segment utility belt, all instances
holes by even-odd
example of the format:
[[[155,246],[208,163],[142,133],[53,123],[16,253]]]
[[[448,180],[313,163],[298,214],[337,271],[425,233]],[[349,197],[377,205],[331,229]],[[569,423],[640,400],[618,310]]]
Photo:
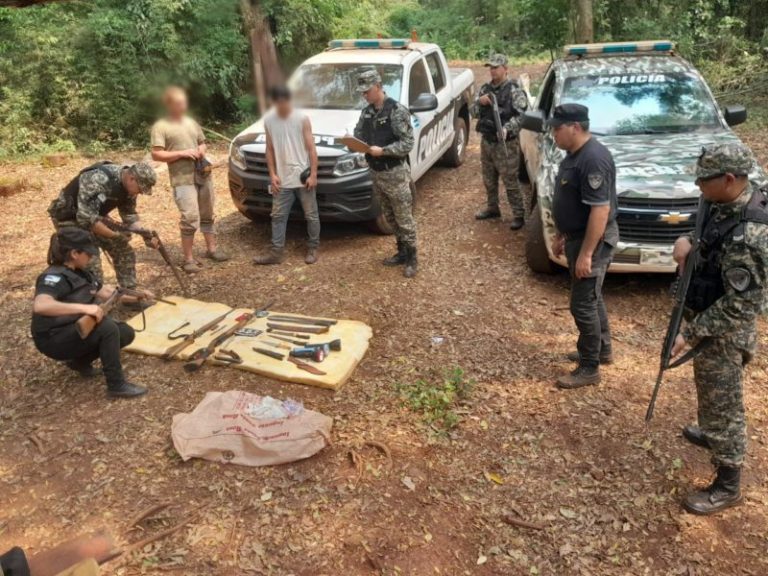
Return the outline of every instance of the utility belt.
[[[374,157],[367,154],[366,159],[370,169],[377,172],[389,170],[400,166],[405,163],[405,159],[397,157]]]

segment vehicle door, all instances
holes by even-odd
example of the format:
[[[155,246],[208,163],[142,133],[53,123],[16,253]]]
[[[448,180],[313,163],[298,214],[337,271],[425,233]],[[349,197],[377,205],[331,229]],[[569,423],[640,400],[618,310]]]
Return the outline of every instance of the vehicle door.
[[[526,163],[526,167],[530,175],[538,174],[541,167],[546,148],[555,144],[547,128],[543,134],[526,130],[522,131],[520,137],[521,146]],[[551,117],[554,101],[556,82],[555,68],[550,68],[546,75],[540,92],[535,104],[535,109],[542,111],[546,120]]]
[[[426,68],[427,78],[431,93],[436,96],[438,103],[436,110],[423,114],[424,118],[420,120],[420,132],[415,144],[416,155],[413,173],[415,179],[421,177],[430,167],[436,163],[450,145],[453,139],[454,125],[454,115],[450,83],[446,62],[439,51],[433,50],[420,59],[420,65]]]

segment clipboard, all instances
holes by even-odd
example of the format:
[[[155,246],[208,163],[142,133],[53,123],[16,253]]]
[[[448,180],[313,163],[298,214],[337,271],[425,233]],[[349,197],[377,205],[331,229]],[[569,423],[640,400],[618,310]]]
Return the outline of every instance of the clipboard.
[[[351,135],[348,134],[338,139],[352,151],[365,154],[368,154],[370,149],[369,145]]]

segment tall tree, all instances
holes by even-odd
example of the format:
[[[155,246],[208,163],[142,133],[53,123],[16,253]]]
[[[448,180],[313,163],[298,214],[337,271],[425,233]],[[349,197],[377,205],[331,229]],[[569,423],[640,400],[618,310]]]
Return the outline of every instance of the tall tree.
[[[576,16],[575,29],[575,39],[577,43],[589,43],[594,42],[594,31],[593,4],[592,0],[575,0],[575,12]]]

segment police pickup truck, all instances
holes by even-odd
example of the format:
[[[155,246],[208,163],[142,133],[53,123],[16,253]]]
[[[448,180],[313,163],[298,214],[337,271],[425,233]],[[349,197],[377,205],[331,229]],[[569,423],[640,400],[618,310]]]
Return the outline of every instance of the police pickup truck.
[[[380,74],[386,94],[409,108],[416,142],[409,158],[413,182],[417,180],[439,161],[454,167],[461,165],[464,160],[469,133],[469,110],[473,96],[474,77],[471,70],[449,68],[445,56],[437,45],[401,39],[376,39],[372,40],[333,40],[325,51],[303,62],[289,79],[295,105],[307,114],[312,124],[319,159],[317,197],[321,221],[368,221],[377,232],[392,233],[372,195],[372,184],[365,157],[348,149],[339,138],[352,133],[366,102],[355,89],[357,76],[365,70],[376,69]],[[266,139],[261,119],[237,136],[230,147],[229,182],[233,202],[240,212],[252,219],[271,214],[272,197],[268,194],[269,176],[266,161]],[[301,218],[301,209],[297,202],[293,216]]]
[[[586,105],[590,111],[591,132],[612,152],[617,167],[618,219],[620,239],[611,269],[615,272],[671,272],[676,268],[671,256],[673,243],[680,235],[693,230],[699,193],[691,170],[704,145],[739,141],[729,127],[745,122],[747,116],[745,108],[740,106],[719,107],[705,81],[690,63],[676,55],[674,44],[668,41],[575,45],[567,46],[563,57],[554,61],[547,72],[532,111],[523,116],[521,137],[521,179],[529,181],[532,188],[533,208],[527,229],[526,256],[529,267],[538,272],[553,272],[556,264],[565,265],[564,259],[554,257],[551,247],[555,232],[551,211],[556,174],[564,153],[557,149],[545,122],[558,104],[574,102]],[[765,174],[758,170],[752,177],[761,182],[765,180]]]

